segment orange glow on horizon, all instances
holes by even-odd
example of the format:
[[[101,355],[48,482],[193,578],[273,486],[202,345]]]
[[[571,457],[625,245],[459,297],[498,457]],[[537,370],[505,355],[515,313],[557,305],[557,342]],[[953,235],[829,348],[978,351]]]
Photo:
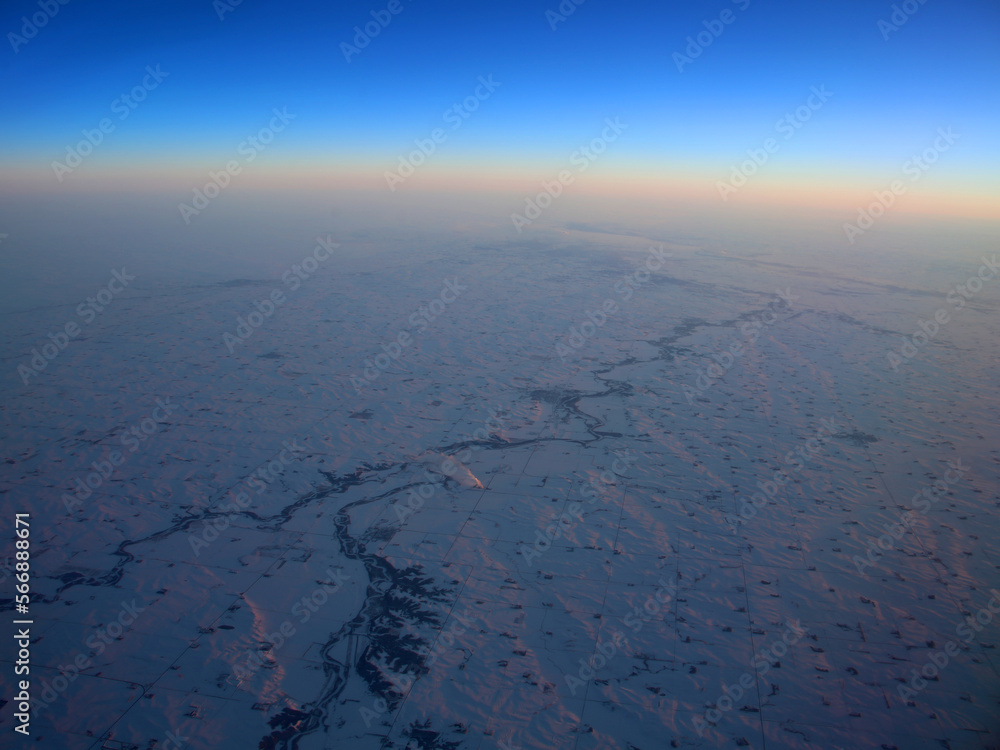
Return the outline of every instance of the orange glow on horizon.
[[[846,222],[857,217],[858,211],[876,201],[875,191],[885,187],[854,184],[841,175],[837,180],[809,181],[791,177],[757,176],[722,199],[718,175],[702,176],[690,168],[666,174],[595,168],[592,172],[572,175],[572,182],[562,187],[562,194],[569,197],[633,200],[643,203],[674,202],[725,211],[730,207],[737,213],[757,207],[775,210],[784,207],[806,208],[827,213],[842,213]],[[391,190],[385,175],[390,165],[373,166],[352,162],[243,164],[227,187],[235,192],[246,190],[303,191],[343,190],[382,193],[389,198],[415,193],[508,194],[514,206],[543,191],[543,182],[554,185],[560,172],[527,165],[490,165],[489,169],[439,164],[424,164]],[[0,192],[15,194],[68,194],[80,192],[175,192],[179,201],[211,182],[210,173],[224,173],[224,164],[181,163],[141,165],[131,162],[112,165],[85,164],[59,182],[49,166],[15,164],[3,169]],[[969,189],[941,189],[928,184],[916,186],[896,198],[889,213],[946,216],[991,220],[1000,215],[1000,206],[994,193]]]

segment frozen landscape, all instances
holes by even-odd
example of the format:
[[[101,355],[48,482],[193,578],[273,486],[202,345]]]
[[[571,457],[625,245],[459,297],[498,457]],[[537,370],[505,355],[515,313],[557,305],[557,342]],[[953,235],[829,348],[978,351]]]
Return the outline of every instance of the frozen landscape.
[[[932,252],[902,239],[864,248],[723,229],[705,236],[646,225],[545,221],[519,236],[502,215],[391,230],[345,209],[279,233],[261,216],[245,254],[220,249],[226,224],[220,206],[195,247],[143,241],[137,209],[123,244],[143,248],[125,259],[72,247],[73,226],[46,229],[62,248],[57,279],[9,289],[4,304],[2,518],[30,513],[31,571],[32,747],[77,749],[627,749],[690,748],[975,750],[1000,749],[1000,399],[997,395],[1000,269],[986,241]],[[12,733],[16,650],[3,650],[1,731]],[[14,617],[14,531],[3,540],[3,619]],[[33,248],[23,245],[16,277],[31,278]]]

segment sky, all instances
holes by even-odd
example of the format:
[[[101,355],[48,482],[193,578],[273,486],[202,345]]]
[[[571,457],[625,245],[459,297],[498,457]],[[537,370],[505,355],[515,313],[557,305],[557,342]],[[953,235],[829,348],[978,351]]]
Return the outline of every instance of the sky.
[[[386,193],[528,191],[568,170],[574,181],[564,189],[581,195],[703,201],[707,204],[857,206],[898,179],[908,187],[896,210],[989,219],[997,215],[1000,114],[1000,6],[988,0],[806,3],[718,0],[684,3],[547,0],[497,3],[408,0],[351,2],[164,0],[90,3],[7,0],[0,9],[3,145],[0,151],[0,192],[21,194],[151,190],[185,196],[235,159],[234,187],[285,189],[343,188]],[[76,166],[68,168],[85,130],[101,141]],[[410,173],[402,164],[419,141],[434,147]],[[274,124],[280,125],[259,148],[247,139]],[[910,160],[929,151],[925,170]],[[606,122],[620,123],[612,142]],[[375,37],[356,36],[367,25]]]

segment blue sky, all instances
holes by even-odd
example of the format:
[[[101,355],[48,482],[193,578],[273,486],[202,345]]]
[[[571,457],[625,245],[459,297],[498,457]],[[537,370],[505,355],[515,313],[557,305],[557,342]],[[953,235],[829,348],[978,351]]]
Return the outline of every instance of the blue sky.
[[[152,0],[91,4],[72,0],[15,53],[8,39],[0,53],[6,92],[0,105],[5,126],[3,159],[46,164],[109,112],[112,100],[141,81],[146,65],[158,65],[170,75],[101,147],[100,159],[189,159],[214,164],[246,136],[266,123],[274,106],[297,114],[293,134],[274,147],[274,158],[360,159],[378,170],[440,123],[444,109],[473,92],[478,75],[492,75],[502,85],[449,144],[447,159],[487,165],[508,160],[558,164],[569,152],[595,135],[606,116],[620,116],[631,128],[615,154],[625,167],[666,168],[685,163],[706,171],[721,168],[773,133],[776,120],[805,101],[812,86],[824,85],[835,95],[785,151],[788,168],[836,173],[892,173],[914,151],[928,146],[938,127],[953,126],[964,142],[949,158],[948,170],[987,181],[997,161],[1000,7],[986,0],[927,1],[886,41],[877,24],[892,15],[892,4],[854,0],[823,4],[792,2],[615,3],[587,0],[553,30],[545,16],[558,2],[459,3],[400,0],[402,11],[349,63],[339,47],[388,3],[290,1],[279,5],[245,0],[220,20],[211,0]],[[672,57],[726,10],[736,19],[680,73]],[[22,16],[39,12],[38,2],[6,2],[0,16],[3,34],[20,33]]]

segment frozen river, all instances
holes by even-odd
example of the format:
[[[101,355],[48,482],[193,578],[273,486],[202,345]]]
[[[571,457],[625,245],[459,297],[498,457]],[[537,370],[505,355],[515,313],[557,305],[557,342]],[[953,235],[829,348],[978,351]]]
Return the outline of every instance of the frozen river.
[[[155,262],[109,262],[74,286],[12,291],[5,316],[2,494],[3,519],[31,515],[33,733],[44,748],[510,748],[873,748],[977,750],[1000,747],[1000,551],[997,375],[1000,285],[996,255],[973,249],[944,256],[889,251],[870,258],[758,243],[737,244],[570,224],[556,232],[418,231],[385,239],[356,230],[334,235],[311,225],[267,240],[282,250],[226,264],[206,240],[201,263],[158,248]],[[0,603],[13,615],[12,534]],[[3,699],[13,699],[12,664],[4,665]],[[0,731],[13,729],[9,707],[0,717]]]

